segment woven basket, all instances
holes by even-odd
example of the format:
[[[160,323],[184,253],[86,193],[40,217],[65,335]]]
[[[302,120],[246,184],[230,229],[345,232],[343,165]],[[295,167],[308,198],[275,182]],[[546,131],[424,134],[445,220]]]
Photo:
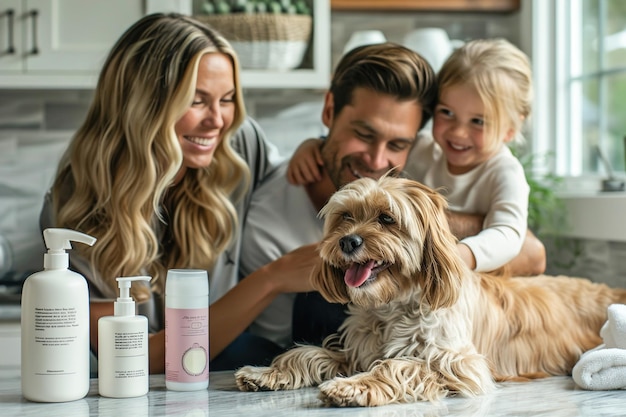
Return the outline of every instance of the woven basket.
[[[301,63],[307,48],[311,34],[312,26],[312,18],[308,15],[278,14],[245,14],[234,14],[195,16],[199,20],[205,22],[218,31],[228,39],[237,53],[242,69],[277,69],[286,70],[298,67]]]

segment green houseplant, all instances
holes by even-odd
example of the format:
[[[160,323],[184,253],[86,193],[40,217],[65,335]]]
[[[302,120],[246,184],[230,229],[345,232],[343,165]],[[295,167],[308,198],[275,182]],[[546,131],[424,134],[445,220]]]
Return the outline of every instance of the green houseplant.
[[[551,173],[536,174],[534,167],[539,166],[549,166],[554,155],[550,153],[543,155],[533,154],[518,146],[510,148],[523,165],[527,181],[530,187],[528,215],[528,228],[535,233],[545,245],[549,262],[555,269],[568,271],[574,266],[583,249],[580,239],[568,237],[563,234],[569,227],[566,208],[564,203],[558,196],[557,192],[563,182],[563,178]]]
[[[525,147],[519,145],[511,147],[512,152],[521,162],[525,172],[527,181],[530,187],[528,213],[528,227],[538,236],[545,235],[558,236],[563,229],[567,226],[567,219],[565,206],[561,200],[557,197],[557,191],[562,182],[562,178],[552,173],[546,173],[536,174],[535,166],[544,166],[549,165],[554,156],[552,153],[540,155],[529,152]]]
[[[195,14],[204,14],[208,15],[215,14],[246,13],[252,14],[257,13],[288,14],[298,14],[311,15],[311,9],[305,0],[203,0],[199,3],[199,10],[195,10]]]

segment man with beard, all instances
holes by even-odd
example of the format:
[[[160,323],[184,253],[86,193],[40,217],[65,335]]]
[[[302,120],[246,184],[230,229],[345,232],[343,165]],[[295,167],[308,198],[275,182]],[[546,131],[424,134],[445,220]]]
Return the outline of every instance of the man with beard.
[[[436,77],[429,64],[415,52],[399,45],[388,43],[358,47],[347,53],[338,64],[324,101],[322,120],[329,132],[321,148],[323,166],[320,181],[302,186],[290,185],[286,177],[288,160],[255,191],[246,219],[242,238],[240,276],[245,276],[297,247],[318,242],[322,238],[323,220],[316,215],[333,193],[343,185],[361,177],[379,178],[390,170],[401,173],[421,130],[430,118],[437,99]],[[320,344],[324,337],[335,332],[345,317],[344,306],[328,303],[316,292],[302,294],[281,294],[261,313],[250,327],[250,332],[274,342],[282,348],[290,347],[295,342]],[[482,218],[460,215],[452,220],[462,219],[463,228],[475,233],[481,229]],[[539,261],[545,257],[541,243],[539,249],[523,254]],[[456,221],[450,221],[454,231]]]

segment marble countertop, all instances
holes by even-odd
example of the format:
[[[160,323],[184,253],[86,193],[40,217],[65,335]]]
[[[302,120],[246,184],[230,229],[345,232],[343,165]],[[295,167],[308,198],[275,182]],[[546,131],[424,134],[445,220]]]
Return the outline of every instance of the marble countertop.
[[[586,391],[578,388],[570,377],[554,377],[526,383],[511,383],[501,384],[495,393],[472,399],[460,398],[447,398],[437,404],[425,403],[392,405],[372,408],[326,408],[317,399],[317,388],[310,388],[293,391],[248,393],[237,391],[232,372],[219,372],[210,374],[209,389],[195,392],[177,392],[165,390],[164,375],[151,375],[150,380],[150,392],[145,396],[126,399],[113,399],[100,397],[97,392],[97,379],[92,379],[90,393],[83,399],[71,402],[46,404],[29,402],[22,398],[19,377],[14,375],[8,377],[0,375],[0,415],[5,416],[54,416],[61,415],[65,417],[92,416],[178,416],[201,417],[211,415],[217,417],[244,416],[265,417],[310,416],[407,417],[468,416],[546,416],[554,417],[585,416],[626,416],[626,391]]]

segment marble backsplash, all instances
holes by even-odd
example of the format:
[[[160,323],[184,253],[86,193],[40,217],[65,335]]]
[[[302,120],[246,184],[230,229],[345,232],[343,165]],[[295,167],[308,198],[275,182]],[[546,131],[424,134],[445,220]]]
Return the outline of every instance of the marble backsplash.
[[[606,283],[611,286],[626,288],[626,242],[618,242],[605,240],[572,238],[548,237],[541,237],[542,241],[546,246],[548,264],[546,273],[553,275],[565,275],[589,278],[593,281]]]

